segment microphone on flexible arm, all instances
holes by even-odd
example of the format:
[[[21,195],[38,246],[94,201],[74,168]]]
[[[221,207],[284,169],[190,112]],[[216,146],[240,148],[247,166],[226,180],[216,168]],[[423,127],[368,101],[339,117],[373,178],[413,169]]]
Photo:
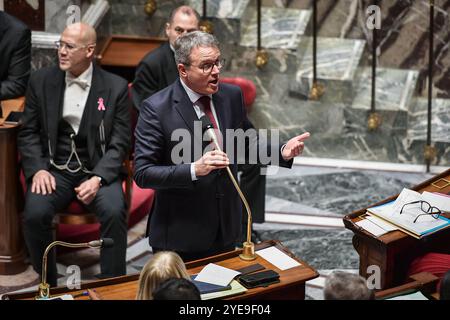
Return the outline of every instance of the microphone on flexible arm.
[[[247,237],[246,242],[243,243],[243,252],[238,256],[243,260],[250,261],[256,259],[254,243],[252,243],[251,238],[252,216],[251,210],[246,199],[239,186],[228,165],[226,169],[231,180],[243,203],[246,209],[248,217],[247,232]],[[212,124],[209,118],[205,115],[200,118],[200,120],[202,123],[202,132],[208,136],[212,141],[218,150],[222,151],[216,135]]]
[[[83,248],[87,247],[94,248],[108,248],[114,246],[114,240],[110,238],[101,238],[103,239],[91,241],[86,243],[71,243],[59,241],[55,241],[49,244],[46,249],[43,255],[42,263],[42,267],[41,282],[39,286],[39,294],[36,298],[36,300],[41,300],[41,299],[45,300],[50,298],[50,285],[46,283],[47,269],[47,256],[49,252],[53,247],[58,245],[66,247],[75,248]]]

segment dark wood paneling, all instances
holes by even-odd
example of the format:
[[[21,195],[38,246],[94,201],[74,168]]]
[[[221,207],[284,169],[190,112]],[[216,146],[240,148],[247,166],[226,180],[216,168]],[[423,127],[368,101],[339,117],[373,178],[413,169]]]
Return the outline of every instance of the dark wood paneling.
[[[45,0],[38,0],[39,6],[37,10],[33,8],[24,0],[4,0],[4,11],[16,17],[28,25],[31,30],[41,31],[45,31]]]
[[[21,220],[19,214],[21,205],[23,201],[20,190],[19,179],[19,171],[17,161],[17,144],[16,139],[18,131],[18,126],[8,125],[1,125],[0,128],[0,274],[6,275],[15,274],[22,272],[26,269],[26,264],[24,263],[25,255],[24,243],[21,230]]]

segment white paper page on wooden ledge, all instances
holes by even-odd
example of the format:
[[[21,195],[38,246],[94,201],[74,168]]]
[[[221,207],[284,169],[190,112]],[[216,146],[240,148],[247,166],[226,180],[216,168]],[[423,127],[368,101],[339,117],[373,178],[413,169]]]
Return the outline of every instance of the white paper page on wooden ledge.
[[[273,246],[271,247],[256,251],[256,255],[257,254],[281,270],[286,270],[301,265],[299,262],[293,259],[286,254],[280,250]]]
[[[367,231],[377,237],[387,233],[389,231],[387,231],[371,221],[367,219],[363,219],[363,220],[356,222],[356,225]]]

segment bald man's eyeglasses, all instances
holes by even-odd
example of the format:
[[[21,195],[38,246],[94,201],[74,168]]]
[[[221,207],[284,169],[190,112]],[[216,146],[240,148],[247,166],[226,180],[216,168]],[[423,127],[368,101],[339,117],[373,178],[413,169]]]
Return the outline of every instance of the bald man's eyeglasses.
[[[77,45],[67,43],[63,41],[59,40],[60,41],[55,41],[55,45],[58,50],[62,50],[65,47],[68,52],[73,52],[79,49],[85,48],[95,45],[95,43],[88,44],[83,46],[75,46]]]

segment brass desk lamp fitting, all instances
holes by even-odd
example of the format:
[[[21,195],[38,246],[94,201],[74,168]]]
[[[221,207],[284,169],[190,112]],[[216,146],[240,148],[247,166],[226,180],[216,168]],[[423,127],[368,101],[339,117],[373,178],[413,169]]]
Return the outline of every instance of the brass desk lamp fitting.
[[[199,26],[200,31],[207,32],[205,33],[213,34],[214,32],[214,26],[211,21],[205,19],[205,20],[200,21]]]
[[[155,0],[147,0],[147,1],[144,8],[145,13],[149,16],[151,16],[156,12],[157,8],[157,4]]]
[[[369,131],[373,131],[377,130],[380,126],[382,121],[380,114],[376,112],[372,112],[369,116],[367,122],[368,127]]]
[[[264,50],[258,50],[256,54],[256,58],[255,61],[257,68],[261,68],[268,64],[269,58],[268,53]]]
[[[315,81],[312,86],[309,99],[311,100],[318,101],[325,91],[325,88],[323,84],[316,81]]]

